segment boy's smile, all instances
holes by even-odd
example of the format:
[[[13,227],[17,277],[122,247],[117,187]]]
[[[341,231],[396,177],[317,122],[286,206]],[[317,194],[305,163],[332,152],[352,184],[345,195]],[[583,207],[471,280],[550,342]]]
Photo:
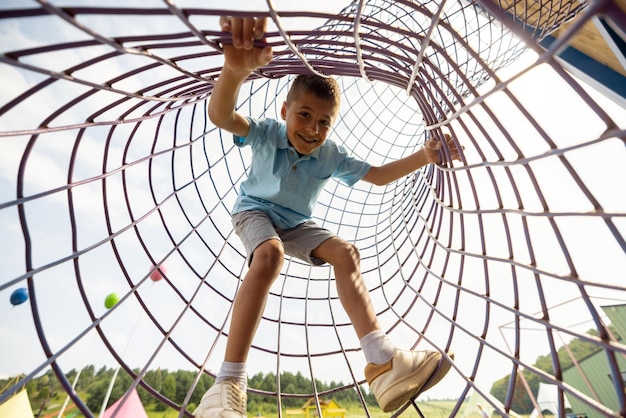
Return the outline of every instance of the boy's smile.
[[[287,135],[290,142],[297,152],[304,155],[309,154],[322,145],[326,139],[339,110],[339,106],[326,99],[320,98],[313,93],[305,91],[302,91],[297,97],[288,104],[285,101],[281,110],[281,116],[286,121]]]

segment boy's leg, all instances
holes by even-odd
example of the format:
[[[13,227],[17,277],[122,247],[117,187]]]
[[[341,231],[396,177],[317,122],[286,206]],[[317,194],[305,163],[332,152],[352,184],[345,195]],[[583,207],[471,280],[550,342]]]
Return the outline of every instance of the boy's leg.
[[[357,335],[360,340],[368,334],[381,328],[370,300],[369,293],[362,278],[360,270],[360,255],[356,247],[339,237],[333,237],[325,241],[314,250],[312,254],[316,257],[332,265],[335,273],[337,290],[339,298],[355,329]]]
[[[381,330],[360,271],[360,259],[358,251],[355,246],[338,237],[334,237],[325,241],[312,252],[314,256],[326,261],[334,267],[338,295],[354,327],[368,362],[364,373],[369,385],[383,411],[387,412],[397,409],[413,397],[436,384],[443,378],[450,368],[450,363],[442,359],[441,353],[432,351],[412,351],[396,350],[389,338]],[[451,358],[454,354],[448,353]]]
[[[284,260],[284,247],[276,230],[269,217],[261,211],[253,210],[233,214],[232,221],[234,229],[241,240],[249,257],[249,268],[234,299],[224,361],[232,363],[245,363],[257,328],[263,312],[271,286],[280,273]]]
[[[284,252],[283,245],[267,216],[257,211],[234,214],[233,221],[235,229],[251,257],[249,269],[242,282],[234,301],[224,360],[215,383],[204,395],[194,414],[195,418],[246,418],[247,388],[246,362],[248,354],[265,306],[271,286],[281,270],[284,260]]]
[[[234,301],[224,361],[235,363],[245,363],[257,328],[263,312],[272,283],[278,277],[284,261],[284,254],[281,241],[270,239],[261,244],[254,252],[254,256]]]
[[[263,312],[271,285],[278,275],[282,266],[284,258],[282,243],[275,239],[270,239],[258,246],[254,253],[250,267],[235,297],[226,347],[225,359],[215,383],[204,395],[194,414],[195,418],[211,418],[215,417],[234,418],[243,418],[247,416],[246,411],[247,398],[246,393],[247,380],[245,370],[245,363],[257,328]]]

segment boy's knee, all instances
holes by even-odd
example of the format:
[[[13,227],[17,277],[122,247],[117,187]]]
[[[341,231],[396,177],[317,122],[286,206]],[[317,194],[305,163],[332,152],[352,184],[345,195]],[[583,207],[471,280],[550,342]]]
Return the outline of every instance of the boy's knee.
[[[357,246],[351,243],[345,242],[338,249],[337,258],[338,262],[342,264],[352,264],[357,267],[360,263],[360,254]]]
[[[346,250],[350,256],[353,260],[358,261],[360,260],[360,255],[359,250],[357,246],[351,243],[346,243]]]
[[[282,243],[276,239],[272,239],[264,242],[256,248],[253,255],[252,264],[255,267],[269,272],[270,271],[276,274],[279,272],[282,267],[284,260],[284,249]]]

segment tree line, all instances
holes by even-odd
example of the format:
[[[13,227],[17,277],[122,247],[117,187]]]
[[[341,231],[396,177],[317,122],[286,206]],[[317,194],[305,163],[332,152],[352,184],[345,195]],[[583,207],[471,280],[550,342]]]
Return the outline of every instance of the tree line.
[[[115,372],[113,368],[101,367],[98,371],[94,365],[88,365],[82,369],[76,383],[75,390],[88,408],[95,414],[99,412]],[[197,372],[184,370],[170,371],[166,369],[159,369],[146,372],[143,381],[153,389],[172,401],[180,405],[184,402],[189,390],[197,376]],[[45,374],[30,381],[25,385],[33,411],[41,414],[53,399],[65,398],[66,393],[53,371],[49,369]],[[292,373],[287,371],[280,374],[281,393],[294,394],[301,394],[301,396],[285,396],[281,398],[282,409],[300,408],[308,399],[307,395],[315,392],[311,380],[300,373]],[[256,414],[277,413],[276,397],[248,393],[248,412]],[[123,396],[133,383],[133,378],[121,368],[116,377],[108,402],[107,407]],[[277,379],[274,373],[259,373],[249,378],[249,387],[270,393],[276,393]],[[186,410],[193,411],[199,403],[202,396],[214,383],[214,377],[204,374],[200,378],[189,400]],[[146,410],[161,411],[167,410],[171,407],[155,397],[141,385],[137,385],[137,392]],[[352,388],[332,393],[326,397],[334,400],[343,408],[360,402],[358,391]],[[344,385],[340,382],[322,382],[315,379],[315,388],[318,394]],[[361,387],[365,401],[371,406],[377,405],[372,393]],[[8,379],[0,380],[0,388],[6,388],[24,376],[16,376]],[[65,376],[70,383],[74,382],[79,371],[72,369]],[[137,368],[134,373],[140,373]]]

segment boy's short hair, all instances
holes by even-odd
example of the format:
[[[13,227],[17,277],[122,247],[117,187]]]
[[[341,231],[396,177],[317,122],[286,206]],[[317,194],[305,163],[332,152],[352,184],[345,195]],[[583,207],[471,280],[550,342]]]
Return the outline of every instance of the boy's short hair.
[[[333,104],[338,106],[340,102],[340,91],[338,83],[333,77],[323,77],[316,75],[302,75],[302,74],[295,77],[288,92],[286,102],[288,104],[295,100],[300,92],[305,91],[313,93],[319,98],[327,100]]]

